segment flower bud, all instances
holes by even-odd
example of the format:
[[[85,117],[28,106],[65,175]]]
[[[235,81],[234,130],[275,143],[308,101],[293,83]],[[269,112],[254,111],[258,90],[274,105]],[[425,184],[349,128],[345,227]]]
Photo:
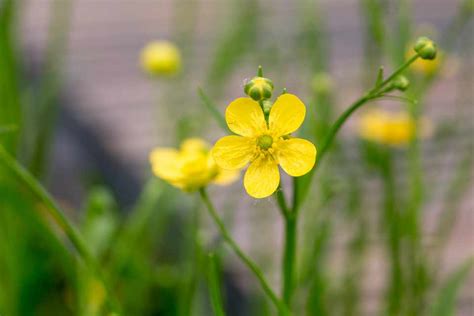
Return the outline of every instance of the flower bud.
[[[414,49],[422,59],[431,60],[435,59],[436,58],[437,50],[437,45],[433,41],[426,37],[420,37],[416,42],[414,48]]]
[[[392,85],[395,89],[402,91],[404,91],[408,88],[410,83],[406,76],[401,75],[399,76],[393,80]]]
[[[255,77],[248,81],[245,85],[244,90],[245,94],[246,94],[256,101],[262,101],[268,99],[272,96],[273,89],[274,87],[272,82],[270,79],[262,77]]]
[[[153,76],[166,75],[172,75],[178,72],[181,67],[181,56],[179,50],[173,43],[165,41],[154,41],[146,45],[141,52],[140,61],[143,70]]]
[[[331,77],[328,73],[322,72],[318,72],[313,78],[311,83],[312,85],[312,89],[316,94],[325,95],[329,94],[332,91],[333,87],[333,81]]]

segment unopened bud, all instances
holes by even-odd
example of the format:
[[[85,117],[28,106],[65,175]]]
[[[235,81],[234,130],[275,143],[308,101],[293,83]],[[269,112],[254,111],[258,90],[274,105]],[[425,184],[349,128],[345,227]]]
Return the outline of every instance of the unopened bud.
[[[395,89],[402,91],[404,91],[408,88],[410,83],[406,76],[401,75],[399,76],[393,80],[392,85]]]
[[[315,93],[325,95],[329,94],[332,91],[333,87],[333,81],[331,77],[328,73],[324,72],[320,72],[315,75],[312,80],[311,85],[312,83],[312,88]]]
[[[271,80],[267,78],[261,77],[255,77],[248,81],[245,85],[244,92],[254,100],[257,101],[262,101],[271,98],[274,86]]]
[[[437,45],[433,41],[426,37],[419,37],[415,44],[414,49],[422,59],[431,60],[435,59],[437,54]]]

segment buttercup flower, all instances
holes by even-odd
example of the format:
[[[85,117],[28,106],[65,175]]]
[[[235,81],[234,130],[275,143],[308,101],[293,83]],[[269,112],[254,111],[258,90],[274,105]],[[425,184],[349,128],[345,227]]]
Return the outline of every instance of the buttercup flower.
[[[415,122],[409,114],[403,111],[394,113],[378,109],[371,109],[363,114],[359,122],[359,133],[361,137],[369,141],[392,146],[402,146],[407,144],[412,140],[415,135]],[[427,119],[423,118],[420,123],[420,137],[428,137],[431,133],[432,128],[430,123]]]
[[[181,57],[180,53],[178,49],[173,43],[166,41],[155,41],[151,42],[144,47],[141,53],[140,60],[141,65],[144,70],[151,75],[171,75],[177,73],[181,67]]]
[[[291,94],[282,94],[275,102],[271,108],[267,123],[264,117],[264,113],[258,103],[250,98],[239,98],[230,103],[226,111],[226,121],[229,129],[238,135],[226,136],[218,140],[211,152],[217,164],[224,169],[234,170],[243,168],[250,163],[244,178],[244,186],[249,195],[256,198],[264,198],[275,192],[279,185],[280,177],[278,165],[288,174],[295,177],[308,173],[314,167],[316,156],[316,148],[312,143],[306,140],[289,136],[300,127],[303,122],[306,110],[305,106],[299,98]]]
[[[209,152],[209,145],[201,139],[195,138],[184,140],[179,150],[172,148],[157,148],[152,151],[149,158],[153,172],[156,176],[185,191],[190,192],[194,191],[211,183],[226,185],[236,180],[239,176],[239,172],[226,170],[221,169],[217,166]]]

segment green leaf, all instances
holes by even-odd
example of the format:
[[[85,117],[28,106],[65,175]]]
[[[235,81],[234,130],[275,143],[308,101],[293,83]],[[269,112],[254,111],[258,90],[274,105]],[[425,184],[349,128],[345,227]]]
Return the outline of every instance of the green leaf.
[[[383,66],[379,66],[381,67],[379,68],[375,84],[375,87],[379,86],[383,81],[384,77],[384,68]]]
[[[211,114],[218,124],[225,132],[229,132],[227,125],[227,124],[224,117],[218,109],[217,107],[204,92],[201,88],[198,88],[198,93],[203,103],[207,109]]]
[[[22,119],[21,104],[21,91],[19,74],[21,73],[19,65],[19,59],[21,55],[18,49],[18,38],[15,36],[16,32],[18,8],[17,1],[11,0],[7,0],[0,3],[0,125],[14,125],[20,127]],[[1,143],[10,154],[16,155],[17,147],[19,139],[19,133],[10,133],[2,136]]]
[[[3,125],[5,126],[0,126],[0,135],[3,134],[15,132],[17,129],[18,128],[14,125]]]
[[[463,283],[467,280],[472,268],[474,264],[474,257],[471,257],[450,275],[446,280],[440,289],[434,301],[431,311],[430,316],[454,316],[455,312],[456,304],[457,300],[456,300],[458,293],[462,287]]]
[[[225,316],[222,297],[220,287],[219,269],[217,260],[214,253],[210,253],[208,256],[209,261],[208,274],[209,288],[211,300],[211,304],[215,315],[218,316]]]

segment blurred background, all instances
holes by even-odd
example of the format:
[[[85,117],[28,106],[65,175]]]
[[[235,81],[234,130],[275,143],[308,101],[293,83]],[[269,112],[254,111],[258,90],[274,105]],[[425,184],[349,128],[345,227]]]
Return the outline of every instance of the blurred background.
[[[357,113],[342,130],[337,143],[313,185],[300,228],[300,289],[296,301],[302,315],[474,315],[474,278],[469,272],[474,251],[473,120],[473,1],[421,0],[267,0],[28,0],[0,0],[0,125],[14,130],[0,134],[0,141],[47,189],[79,229],[102,268],[125,315],[211,315],[205,266],[205,253],[214,249],[219,259],[218,267],[227,315],[275,315],[252,276],[225,247],[194,195],[182,193],[152,177],[147,155],[155,146],[177,146],[185,137],[200,136],[212,143],[224,134],[201,101],[197,88],[201,88],[223,113],[230,101],[243,95],[243,80],[255,76],[259,64],[278,90],[286,89],[303,100],[315,118],[303,133],[314,127],[312,138],[317,146],[328,127],[348,105],[374,84],[378,67],[383,64],[387,75],[402,63],[415,38],[424,34],[438,41],[443,62],[433,71],[409,72],[412,85],[406,94],[420,100],[420,110],[431,123],[434,131],[417,146],[380,150],[360,140],[357,130]],[[0,315],[107,315],[104,289],[84,266],[75,260],[74,250],[61,231],[50,222],[38,201],[2,166],[0,202]],[[253,201],[238,182],[229,187],[212,187],[211,195],[238,242],[264,269],[273,284],[278,288],[282,224],[272,199]],[[385,233],[383,206],[388,195],[378,159],[388,152],[395,174],[392,199],[399,208],[416,209],[417,238],[401,237],[402,254],[395,254]],[[140,52],[152,40],[169,40],[181,50],[182,70],[174,76],[149,76],[140,66]],[[403,109],[406,105],[391,99],[376,103],[385,109]],[[403,277],[394,281],[394,255],[402,261]],[[401,230],[410,223],[399,220]]]

